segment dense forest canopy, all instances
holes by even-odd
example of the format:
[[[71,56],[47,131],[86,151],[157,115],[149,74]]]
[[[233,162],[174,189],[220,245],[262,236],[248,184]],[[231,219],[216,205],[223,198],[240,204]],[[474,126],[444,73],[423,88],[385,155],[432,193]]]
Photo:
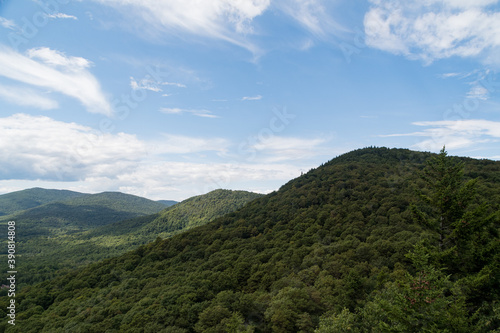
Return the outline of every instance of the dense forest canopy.
[[[18,257],[18,269],[24,273],[16,280],[18,288],[60,275],[74,268],[124,253],[154,240],[158,237],[167,238],[195,226],[204,224],[227,213],[234,211],[253,199],[260,197],[260,194],[243,191],[216,190],[206,194],[190,198],[167,208],[163,204],[146,199],[121,193],[109,192],[43,205],[11,216],[18,226],[18,244],[21,253]],[[156,213],[148,215],[144,213]],[[131,218],[138,215],[142,216]]]
[[[60,277],[26,288],[16,296],[18,314],[16,326],[3,325],[7,332],[350,332],[497,332],[500,325],[499,246],[500,162],[449,157],[444,150],[438,155],[401,149],[365,148],[340,156],[286,184],[278,191],[252,201],[239,210],[165,240],[160,239],[120,256],[87,266]],[[0,311],[5,311],[8,299],[1,299]]]

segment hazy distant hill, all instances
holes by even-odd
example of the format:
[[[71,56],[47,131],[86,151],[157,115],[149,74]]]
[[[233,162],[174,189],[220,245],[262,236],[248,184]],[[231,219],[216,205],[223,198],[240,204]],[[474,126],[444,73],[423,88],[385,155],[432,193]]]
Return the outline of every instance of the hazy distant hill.
[[[52,202],[65,200],[88,195],[88,194],[65,190],[58,190],[38,188],[33,188],[0,195],[0,216],[5,215],[13,214],[13,213],[28,209]]]
[[[104,193],[76,196],[70,199],[60,201],[52,202],[6,216],[0,217],[0,221],[15,220],[19,230],[18,235],[20,239],[26,241],[29,237],[42,236],[51,237],[65,233],[86,230],[100,226],[135,217],[153,214],[166,207],[164,204],[132,195],[116,192],[104,192]],[[0,234],[4,234],[3,230]]]
[[[478,190],[470,205],[478,212],[457,221],[455,237],[460,237],[469,260],[452,251],[440,252],[438,232],[417,221],[413,206],[422,205],[422,211],[439,221],[436,211],[418,202],[417,189],[425,194],[434,193],[421,176],[427,160],[434,155],[400,149],[368,148],[345,154],[287,183],[278,191],[252,201],[236,211],[168,239],[155,241],[123,255],[96,263],[16,294],[19,324],[8,328],[7,332],[223,332],[314,332],[321,325],[319,332],[443,332],[448,323],[454,332],[491,332],[499,327],[500,276],[498,234],[498,212],[500,208],[500,162],[465,159],[465,181],[476,177]],[[421,240],[427,243],[427,253],[419,253],[415,267],[407,255]],[[445,262],[446,257],[466,261],[454,271]],[[8,298],[0,299],[0,315],[5,317]],[[458,200],[455,205],[459,210],[465,202]],[[419,299],[420,292],[431,296]],[[144,223],[156,230],[156,224]],[[136,231],[136,223],[128,226]]]
[[[177,201],[171,200],[157,200],[157,202],[161,203],[168,207],[174,205],[178,203]]]
[[[130,213],[136,216],[137,212],[158,211],[159,205],[166,206],[138,197],[110,192],[75,199],[62,203],[49,204],[26,212],[27,220],[21,215],[15,218],[17,225],[21,228],[35,220],[39,220],[54,226],[73,221],[64,229],[68,231],[69,226],[78,225],[79,230],[71,229],[72,233],[52,232],[50,237],[40,235],[40,233],[26,237],[26,232],[20,234],[18,240],[23,248],[21,269],[25,272],[20,281],[26,283],[41,281],[55,274],[55,269],[70,268],[120,254],[152,241],[159,237],[168,237],[197,225],[205,224],[216,218],[241,207],[248,202],[263,195],[242,191],[216,190],[204,195],[194,197],[167,208],[158,213],[130,219]],[[43,229],[45,233],[52,229]],[[105,224],[106,220],[113,222]]]

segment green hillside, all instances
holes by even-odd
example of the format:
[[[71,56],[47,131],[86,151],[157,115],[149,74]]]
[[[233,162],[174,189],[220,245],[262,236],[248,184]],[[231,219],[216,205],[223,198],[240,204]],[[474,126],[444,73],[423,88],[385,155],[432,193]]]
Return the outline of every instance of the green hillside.
[[[7,332],[353,332],[497,332],[500,325],[500,255],[498,238],[500,201],[500,162],[452,158],[400,149],[368,148],[342,155],[286,184],[278,191],[253,201],[237,211],[168,239],[155,241],[118,257],[108,259],[16,293],[16,326],[1,323]],[[4,296],[0,301],[0,316],[4,316],[9,299]]]
[[[25,272],[18,282],[20,286],[42,281],[59,274],[58,270],[66,270],[124,253],[154,240],[158,237],[166,238],[195,226],[207,223],[215,218],[236,210],[248,202],[263,195],[242,191],[216,190],[207,194],[194,197],[163,210],[158,213],[119,221],[93,228],[86,231],[73,232],[50,237],[34,237],[25,239],[22,235],[18,237],[19,245],[22,249],[20,260],[20,268]],[[130,213],[133,209],[145,211],[157,211],[158,206],[151,201],[118,193],[104,193],[83,198],[79,198],[64,203],[64,208],[72,207],[78,214],[83,207],[85,213],[78,222],[80,226],[90,226],[86,219],[94,223],[108,219],[117,219]],[[46,215],[59,218],[67,218],[65,214],[70,213],[69,209],[57,210],[58,205],[46,205]],[[24,220],[16,220],[19,226]],[[89,207],[97,207],[92,210],[85,210]],[[125,202],[129,207],[124,207]],[[40,215],[41,220],[45,219]]]
[[[154,201],[132,195],[115,192],[103,192],[105,193],[79,196],[61,201],[53,202],[45,204],[13,214],[6,216],[0,217],[0,224],[4,224],[10,220],[16,221],[19,229],[18,235],[20,239],[27,240],[37,236],[50,237],[54,237],[63,234],[85,230],[127,219],[156,213],[165,207],[165,205]],[[4,234],[5,230],[1,230],[0,234]]]
[[[141,225],[141,227],[133,232],[139,235],[157,235],[161,237],[167,237],[173,232],[180,230],[186,230],[193,227],[202,225],[216,218],[237,210],[248,202],[262,196],[259,194],[245,191],[215,190],[203,195],[197,196],[190,198],[159,213],[157,217],[149,223]],[[126,228],[111,226],[96,231],[107,235],[118,232]]]
[[[13,214],[14,213],[46,204],[52,202],[64,200],[87,195],[82,193],[65,190],[57,190],[37,188],[33,188],[0,195],[0,216]]]

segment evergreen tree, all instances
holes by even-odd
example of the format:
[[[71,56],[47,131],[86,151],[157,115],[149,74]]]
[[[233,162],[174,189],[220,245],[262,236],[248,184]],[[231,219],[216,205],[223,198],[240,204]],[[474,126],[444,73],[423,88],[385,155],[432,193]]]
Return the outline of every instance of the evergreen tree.
[[[448,156],[444,146],[436,157],[430,159],[427,166],[424,170],[422,177],[427,186],[420,193],[421,207],[413,206],[412,210],[418,221],[422,224],[437,237],[435,255],[438,262],[444,266],[449,274],[454,274],[455,278],[462,277],[470,273],[478,273],[498,250],[498,232],[494,225],[497,214],[489,214],[488,206],[475,203],[477,179],[464,180],[464,163]]]
[[[491,311],[494,300],[498,300],[500,287],[500,244],[498,234],[498,211],[492,211],[488,205],[475,202],[478,179],[465,180],[464,173],[464,163],[447,156],[444,146],[439,155],[429,160],[428,164],[423,173],[423,180],[427,183],[426,192],[422,191],[420,196],[424,204],[419,208],[413,207],[413,211],[418,220],[437,236],[437,244],[429,248],[434,249],[432,254],[437,265],[445,270],[467,298],[468,307],[471,314],[475,311]]]
[[[459,290],[442,271],[429,262],[429,250],[420,242],[407,255],[416,271],[413,275],[406,271],[405,276],[395,282],[388,282],[383,289],[374,293],[369,301],[362,308],[358,308],[355,313],[351,313],[348,309],[344,309],[340,314],[322,318],[317,333],[352,332],[396,332],[400,333],[419,332],[470,332],[470,321],[467,312],[464,298]]]

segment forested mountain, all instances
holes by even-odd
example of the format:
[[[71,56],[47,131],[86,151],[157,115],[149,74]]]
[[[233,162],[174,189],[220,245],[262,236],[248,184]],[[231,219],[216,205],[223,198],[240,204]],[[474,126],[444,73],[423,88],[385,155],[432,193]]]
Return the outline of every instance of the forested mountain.
[[[207,223],[215,218],[236,210],[248,202],[263,195],[242,191],[216,190],[206,194],[190,198],[154,214],[119,221],[99,226],[83,231],[53,235],[49,237],[42,236],[26,238],[21,234],[18,238],[19,245],[22,249],[18,266],[24,273],[18,281],[19,286],[35,283],[60,274],[62,269],[66,270],[124,253],[154,240],[158,237],[166,238],[195,226]],[[81,226],[91,225],[84,219],[88,219],[95,225],[102,224],[109,220],[113,221],[129,213],[150,211],[155,212],[164,205],[149,200],[120,193],[103,193],[60,203],[42,206],[50,217],[60,220],[70,218]],[[18,228],[25,228],[23,214],[15,218]],[[27,215],[34,219],[32,211],[28,211]],[[62,205],[65,209],[55,209]],[[87,207],[97,207],[91,211]]]
[[[102,261],[16,293],[16,325],[0,324],[10,332],[334,332],[497,332],[500,325],[500,253],[499,248],[500,162],[447,157],[444,151],[438,155],[400,149],[366,148],[342,155],[286,184],[278,191],[252,201],[237,211],[165,240],[160,239],[120,256]],[[0,299],[0,315],[5,317],[9,298]]]
[[[70,199],[76,197],[88,195],[88,194],[65,190],[57,190],[37,188],[33,188],[0,195],[0,216],[13,214],[14,213],[35,207],[52,202]]]
[[[85,230],[127,219],[156,213],[165,208],[164,204],[136,196],[117,192],[104,192],[104,193],[75,196],[72,198],[40,205],[36,207],[9,215],[0,217],[0,223],[4,223],[10,220],[15,220],[19,228],[18,235],[20,239],[27,240],[37,236],[54,237],[63,234]],[[2,230],[0,233],[2,236],[6,231]]]

